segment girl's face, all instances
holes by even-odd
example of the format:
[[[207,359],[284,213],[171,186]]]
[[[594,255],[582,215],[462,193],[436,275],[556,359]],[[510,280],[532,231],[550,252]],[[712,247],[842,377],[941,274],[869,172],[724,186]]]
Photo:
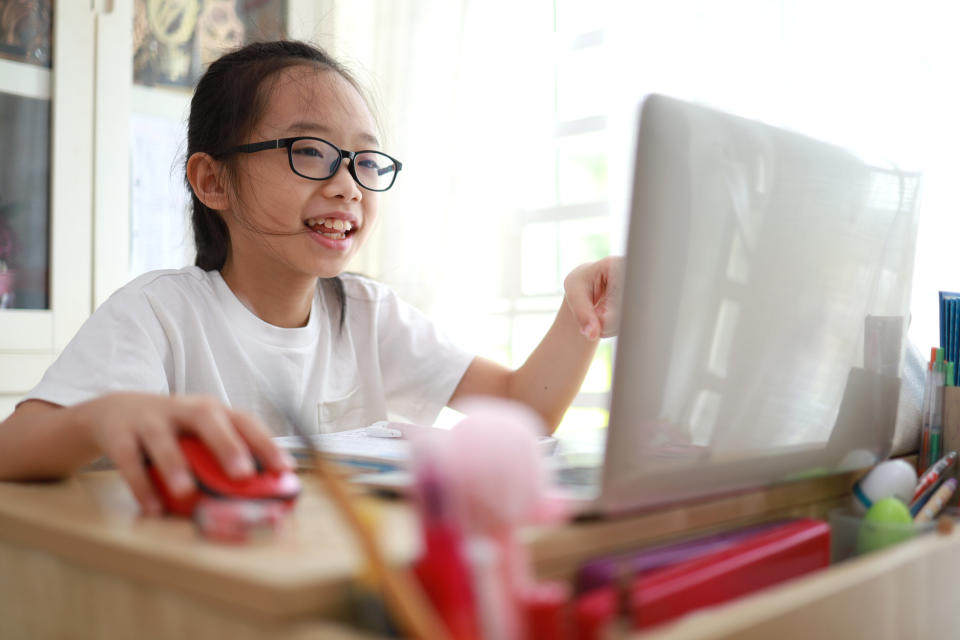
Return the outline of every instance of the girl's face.
[[[322,181],[310,180],[294,173],[291,168],[287,148],[281,148],[239,155],[234,203],[225,218],[231,236],[231,252],[228,261],[241,262],[269,274],[332,277],[341,273],[366,238],[376,218],[379,193],[361,188],[346,169],[350,160],[344,159],[333,177]],[[280,71],[274,80],[266,110],[245,144],[298,136],[311,136],[324,139],[345,150],[379,150],[374,120],[364,100],[353,86],[335,71],[320,71],[308,66],[296,66]]]

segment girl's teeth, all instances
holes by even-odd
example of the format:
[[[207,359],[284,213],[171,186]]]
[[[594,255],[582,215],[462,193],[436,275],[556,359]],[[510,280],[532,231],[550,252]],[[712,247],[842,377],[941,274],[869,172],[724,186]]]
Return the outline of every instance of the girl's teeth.
[[[352,222],[339,219],[317,219],[315,218],[307,220],[307,224],[312,227],[320,227],[341,232],[350,232],[353,228]]]

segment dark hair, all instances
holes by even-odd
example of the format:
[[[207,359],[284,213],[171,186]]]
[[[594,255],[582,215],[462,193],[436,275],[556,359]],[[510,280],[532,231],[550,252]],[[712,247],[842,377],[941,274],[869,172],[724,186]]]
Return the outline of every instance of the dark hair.
[[[266,81],[282,70],[298,65],[311,65],[320,70],[330,70],[339,74],[362,93],[359,85],[347,69],[320,48],[298,41],[273,41],[252,43],[224,55],[212,63],[197,84],[191,102],[187,136],[187,161],[194,153],[201,152],[216,155],[223,150],[243,143],[246,136],[260,119],[268,104],[269,92],[265,87]],[[192,220],[196,249],[195,265],[207,271],[221,269],[229,253],[230,239],[228,228],[220,215],[200,201],[187,180],[192,200]],[[335,292],[341,307],[340,326],[344,321],[346,304],[343,284],[339,277],[327,279]],[[233,169],[232,158],[228,156],[223,159],[227,170]]]

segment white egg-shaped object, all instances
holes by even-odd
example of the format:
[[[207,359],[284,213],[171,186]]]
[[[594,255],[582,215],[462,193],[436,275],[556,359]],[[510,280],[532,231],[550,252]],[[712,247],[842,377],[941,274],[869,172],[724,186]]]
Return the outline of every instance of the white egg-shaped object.
[[[875,503],[883,498],[896,497],[905,504],[909,504],[912,499],[917,482],[917,473],[913,466],[901,459],[885,461],[877,465],[865,476],[854,485],[853,492],[852,505],[855,512],[863,514]]]

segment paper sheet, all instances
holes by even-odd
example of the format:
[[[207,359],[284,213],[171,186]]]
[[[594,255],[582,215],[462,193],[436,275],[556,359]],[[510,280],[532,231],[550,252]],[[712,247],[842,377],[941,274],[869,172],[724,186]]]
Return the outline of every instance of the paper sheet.
[[[367,427],[361,428],[325,434],[315,434],[310,436],[313,446],[327,455],[345,461],[379,463],[384,465],[384,470],[405,466],[411,455],[411,442],[404,438],[394,438],[372,437],[366,434]],[[274,438],[274,442],[284,449],[290,452],[301,462],[307,462],[310,456],[304,452],[301,440],[296,436],[284,436]],[[549,435],[538,439],[539,450],[545,455],[551,455],[556,448],[557,440]],[[400,423],[383,423],[387,426],[402,430],[410,426]]]
[[[310,436],[313,446],[327,455],[346,460],[364,461],[402,466],[410,459],[410,442],[402,438],[387,438],[366,436],[366,427],[356,429],[325,434],[317,434]],[[279,446],[291,452],[297,457],[302,459],[302,442],[297,436],[284,436],[273,439]]]

